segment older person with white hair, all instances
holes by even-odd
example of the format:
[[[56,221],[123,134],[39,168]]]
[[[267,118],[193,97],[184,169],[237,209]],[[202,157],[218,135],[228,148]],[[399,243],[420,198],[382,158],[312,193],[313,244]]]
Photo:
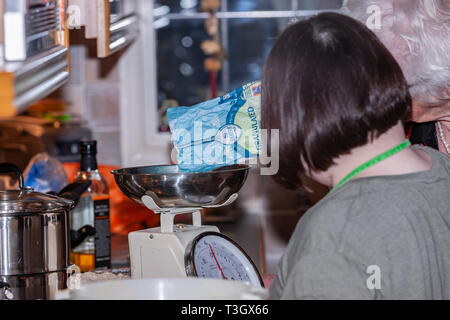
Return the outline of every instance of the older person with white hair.
[[[450,0],[345,0],[343,9],[345,13],[363,22],[378,35],[381,40],[388,48],[400,64],[410,87],[411,94],[413,98],[413,110],[410,118],[414,122],[412,126],[411,139],[413,143],[421,143],[437,149],[445,154],[450,155]]]

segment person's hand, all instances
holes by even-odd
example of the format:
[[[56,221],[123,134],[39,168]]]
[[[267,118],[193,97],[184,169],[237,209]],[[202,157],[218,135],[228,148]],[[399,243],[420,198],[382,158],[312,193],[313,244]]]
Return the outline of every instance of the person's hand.
[[[261,276],[263,277],[262,278],[264,285],[264,286],[267,290],[270,286],[270,285],[274,278],[274,274],[265,274]]]

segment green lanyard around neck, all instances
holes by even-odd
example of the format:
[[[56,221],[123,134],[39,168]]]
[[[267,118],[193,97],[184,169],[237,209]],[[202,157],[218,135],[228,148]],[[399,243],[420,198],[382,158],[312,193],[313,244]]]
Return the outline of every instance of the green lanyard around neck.
[[[410,140],[405,140],[405,141],[391,149],[375,157],[361,165],[348,174],[345,178],[341,180],[341,182],[332,189],[330,193],[334,192],[345,184],[350,180],[362,172],[375,165],[383,161],[408,148],[411,144]]]

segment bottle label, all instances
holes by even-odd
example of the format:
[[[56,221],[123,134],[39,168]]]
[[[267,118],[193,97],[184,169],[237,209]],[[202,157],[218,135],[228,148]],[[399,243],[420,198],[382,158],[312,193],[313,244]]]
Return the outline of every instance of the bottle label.
[[[95,268],[99,268],[103,267],[110,268],[111,264],[110,247],[110,215],[109,200],[109,196],[103,196],[99,197],[94,197],[93,200],[94,206],[95,248]]]

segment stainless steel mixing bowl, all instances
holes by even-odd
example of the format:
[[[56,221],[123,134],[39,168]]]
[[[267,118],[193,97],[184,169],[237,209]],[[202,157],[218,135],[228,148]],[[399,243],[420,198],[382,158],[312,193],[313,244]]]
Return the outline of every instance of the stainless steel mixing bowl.
[[[125,168],[111,171],[117,184],[123,193],[131,199],[139,204],[144,205],[141,199],[144,195],[150,196],[160,208],[204,207],[209,206],[220,205],[227,201],[230,196],[239,191],[247,178],[249,167],[248,165],[235,165],[221,168],[213,171],[202,173],[181,173],[177,165],[171,166],[152,166],[129,168]]]

